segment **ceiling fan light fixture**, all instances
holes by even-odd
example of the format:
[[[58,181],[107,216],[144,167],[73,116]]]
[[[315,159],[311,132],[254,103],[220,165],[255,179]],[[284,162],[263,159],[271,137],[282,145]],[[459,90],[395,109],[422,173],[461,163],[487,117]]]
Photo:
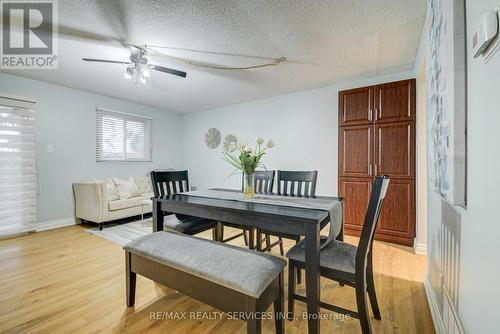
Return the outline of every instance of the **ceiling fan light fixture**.
[[[126,79],[131,79],[133,77],[134,73],[134,71],[132,67],[127,67],[125,72],[124,75]]]

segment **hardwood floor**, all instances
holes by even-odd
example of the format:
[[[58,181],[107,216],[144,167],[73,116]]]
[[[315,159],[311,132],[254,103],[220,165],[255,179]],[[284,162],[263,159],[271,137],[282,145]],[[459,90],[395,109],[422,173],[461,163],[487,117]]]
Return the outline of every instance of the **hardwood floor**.
[[[127,308],[125,298],[124,253],[119,245],[85,232],[86,226],[72,226],[0,241],[0,333],[95,333],[244,333],[246,328],[244,321],[232,320],[217,310],[182,295],[138,275],[136,304],[134,308]],[[374,266],[376,287],[383,321],[372,320],[374,333],[435,333],[422,282],[426,268],[426,257],[414,255],[409,248],[376,242],[374,249]],[[322,299],[355,309],[354,289],[347,287],[341,287],[335,282],[322,279],[321,292]],[[360,333],[360,328],[357,319],[338,320],[342,316],[322,309],[322,315],[332,320],[321,320],[321,333]],[[307,333],[307,320],[285,321],[286,333]],[[274,320],[263,320],[263,333],[274,333]],[[296,302],[296,315],[300,316],[305,310],[305,304]],[[191,312],[208,312],[197,319],[189,319]],[[305,285],[298,285],[298,292],[304,295]],[[232,244],[243,244],[242,238],[237,238]],[[357,243],[357,238],[347,237],[347,241]],[[294,243],[285,241],[285,248],[290,247]],[[174,319],[177,311],[177,318],[186,315],[188,319]],[[210,238],[210,232],[205,232],[204,237]]]

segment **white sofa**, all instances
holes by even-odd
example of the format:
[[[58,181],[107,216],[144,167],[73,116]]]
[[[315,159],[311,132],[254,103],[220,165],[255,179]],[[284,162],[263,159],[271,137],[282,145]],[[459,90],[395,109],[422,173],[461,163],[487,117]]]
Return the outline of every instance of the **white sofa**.
[[[151,199],[154,195],[149,176],[141,176],[139,177],[131,177],[127,179],[119,179],[115,178],[104,180],[97,180],[89,182],[81,182],[73,183],[73,188],[75,200],[75,217],[81,221],[87,221],[97,223],[101,230],[103,223],[119,219],[140,215],[143,213],[150,213],[152,210],[152,202],[143,205],[143,201]]]

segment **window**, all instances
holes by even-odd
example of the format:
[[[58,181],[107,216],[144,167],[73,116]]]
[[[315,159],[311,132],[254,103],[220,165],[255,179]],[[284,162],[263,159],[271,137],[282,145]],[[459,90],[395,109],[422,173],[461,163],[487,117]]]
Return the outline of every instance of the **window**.
[[[35,114],[34,103],[12,98],[0,98],[0,238],[35,230],[36,226],[36,173]]]
[[[152,119],[140,116],[102,109],[96,109],[96,162],[115,161],[152,161]]]

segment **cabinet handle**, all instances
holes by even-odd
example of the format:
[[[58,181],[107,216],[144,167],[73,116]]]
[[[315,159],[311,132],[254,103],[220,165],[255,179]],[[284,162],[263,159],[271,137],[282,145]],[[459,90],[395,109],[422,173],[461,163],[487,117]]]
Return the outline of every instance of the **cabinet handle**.
[[[372,172],[372,163],[370,163],[369,166],[369,174],[370,176],[373,175]]]
[[[374,120],[377,121],[378,109],[375,109],[375,111]]]
[[[370,109],[368,117],[370,122],[371,121],[373,120],[373,109]]]
[[[378,166],[379,165],[375,164],[374,169],[375,170],[374,174],[377,175],[378,175]]]
[[[378,109],[378,119],[381,119],[382,117],[381,109]]]

